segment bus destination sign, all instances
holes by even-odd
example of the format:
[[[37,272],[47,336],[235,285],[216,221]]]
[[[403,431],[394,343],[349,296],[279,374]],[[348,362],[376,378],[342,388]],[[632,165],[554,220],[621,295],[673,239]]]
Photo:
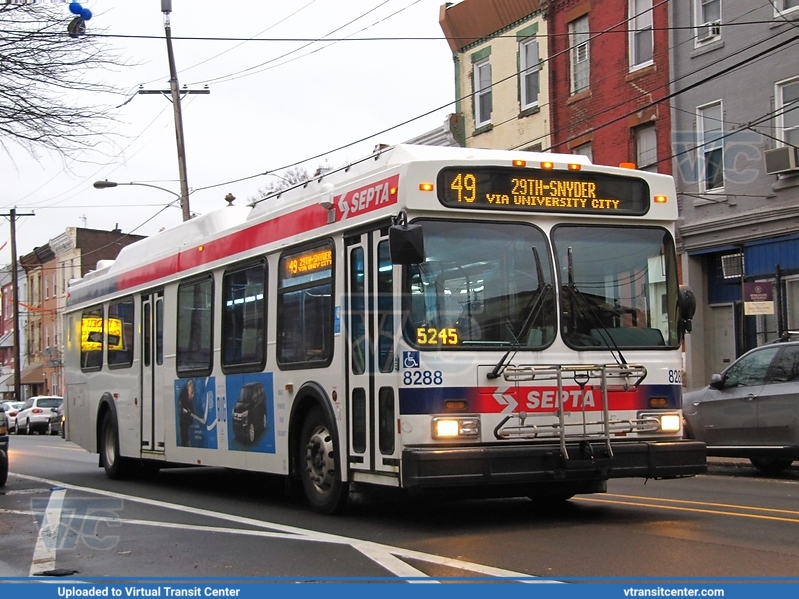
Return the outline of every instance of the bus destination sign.
[[[649,188],[647,183],[640,178],[579,171],[556,171],[498,167],[485,167],[465,168],[450,167],[440,170],[438,177],[438,198],[444,206],[455,208],[469,208],[539,212],[622,215],[645,215],[649,208]]]
[[[332,264],[332,250],[328,248],[318,248],[293,256],[285,262],[285,276],[289,278],[304,275],[331,268]]]

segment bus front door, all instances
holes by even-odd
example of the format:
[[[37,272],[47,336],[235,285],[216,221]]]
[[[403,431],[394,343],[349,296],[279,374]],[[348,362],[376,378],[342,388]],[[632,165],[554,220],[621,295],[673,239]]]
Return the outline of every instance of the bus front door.
[[[142,294],[141,353],[142,374],[141,389],[141,433],[142,451],[164,452],[164,422],[165,414],[162,394],[163,384],[163,343],[164,321],[163,289],[149,294]]]
[[[395,298],[393,270],[389,257],[388,230],[386,228],[345,238],[347,262],[347,275],[345,317],[347,341],[347,405],[349,430],[348,455],[350,470],[397,477],[399,470],[399,453],[397,429],[399,416],[394,353],[394,306]]]

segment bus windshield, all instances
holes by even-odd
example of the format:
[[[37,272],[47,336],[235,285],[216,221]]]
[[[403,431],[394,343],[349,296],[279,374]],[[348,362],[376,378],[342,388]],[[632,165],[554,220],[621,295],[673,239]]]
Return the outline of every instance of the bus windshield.
[[[558,226],[551,233],[556,257],[561,295],[561,322],[563,337],[567,344],[577,349],[595,348],[678,347],[678,292],[675,251],[671,236],[665,229],[653,227],[584,226]]]
[[[424,227],[426,262],[408,267],[405,285],[405,335],[410,342],[422,348],[518,346],[540,348],[552,343],[556,330],[553,273],[547,241],[541,230],[528,224],[423,220],[415,221]]]

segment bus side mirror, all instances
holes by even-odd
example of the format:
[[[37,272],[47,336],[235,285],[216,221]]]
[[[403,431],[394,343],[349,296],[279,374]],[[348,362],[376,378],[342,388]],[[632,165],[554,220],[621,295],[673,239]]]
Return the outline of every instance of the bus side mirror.
[[[412,224],[408,225],[392,225],[389,229],[389,246],[391,262],[396,265],[406,265],[419,264],[425,262],[424,240],[422,226],[417,224]]]
[[[679,315],[683,330],[687,333],[691,333],[692,329],[692,319],[696,310],[696,299],[691,289],[687,286],[682,285],[679,289]]]

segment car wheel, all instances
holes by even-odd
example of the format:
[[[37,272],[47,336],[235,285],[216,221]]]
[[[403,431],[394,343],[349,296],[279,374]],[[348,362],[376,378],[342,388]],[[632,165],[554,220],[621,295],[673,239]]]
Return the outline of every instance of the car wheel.
[[[256,433],[256,431],[254,423],[250,423],[247,428],[247,441],[251,444],[255,441]]]
[[[53,427],[52,423],[48,421],[47,428],[47,435],[51,436],[57,434],[57,431],[54,430]]]
[[[300,467],[303,486],[307,500],[315,512],[326,514],[332,514],[345,506],[348,494],[348,485],[341,480],[340,465],[337,448],[331,431],[332,429],[321,409],[317,407],[312,409],[307,415],[303,423],[300,438],[300,450],[302,454]]]
[[[7,479],[8,471],[8,467],[9,467],[7,454],[0,454],[0,487],[5,486]]]
[[[755,468],[767,474],[778,474],[782,472],[792,464],[792,460],[783,458],[750,458],[750,461]]]
[[[30,435],[31,434],[30,430],[30,426],[28,422],[26,421],[25,425],[24,432],[20,432],[20,434]]]
[[[111,412],[107,412],[103,419],[100,431],[100,454],[107,477],[113,480],[118,480],[128,478],[132,475],[134,470],[132,461],[120,455],[118,433],[115,420]]]

